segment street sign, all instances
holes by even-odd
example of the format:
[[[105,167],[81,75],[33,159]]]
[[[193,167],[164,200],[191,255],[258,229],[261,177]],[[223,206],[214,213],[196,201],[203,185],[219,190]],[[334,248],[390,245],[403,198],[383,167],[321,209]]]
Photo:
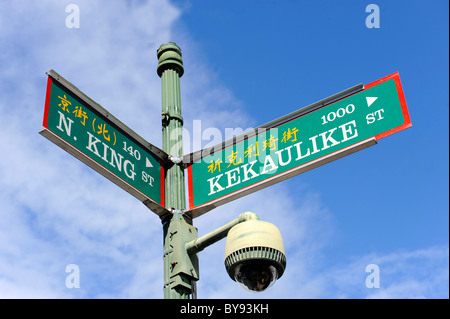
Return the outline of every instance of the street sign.
[[[359,88],[359,92],[349,92],[346,97],[327,103],[317,103],[315,108],[308,107],[250,132],[246,136],[231,143],[223,143],[222,147],[218,147],[199,156],[188,167],[189,206],[194,218],[215,207],[281,181],[375,144],[380,139],[412,126],[411,124],[398,72]]]
[[[166,213],[164,206],[164,171],[163,164],[168,156],[161,150],[147,142],[127,127],[99,105],[90,99],[70,83],[52,70],[47,73],[48,77],[43,126],[41,134],[143,202],[148,207],[159,215]]]

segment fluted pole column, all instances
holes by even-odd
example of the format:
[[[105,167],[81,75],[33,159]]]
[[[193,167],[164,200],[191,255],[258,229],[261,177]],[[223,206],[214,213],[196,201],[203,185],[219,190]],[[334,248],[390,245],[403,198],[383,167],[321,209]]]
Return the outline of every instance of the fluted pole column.
[[[180,48],[174,43],[170,42],[160,46],[157,51],[158,63],[157,73],[161,77],[162,91],[162,127],[163,149],[169,156],[170,163],[165,167],[165,205],[173,214],[162,220],[164,232],[164,298],[169,299],[187,299],[192,295],[198,275],[198,262],[197,255],[188,256],[185,246],[186,242],[197,238],[197,231],[192,225],[191,219],[182,214],[186,207],[184,169],[181,159],[183,154],[183,143],[182,139],[183,119],[181,113],[180,79],[184,71]]]

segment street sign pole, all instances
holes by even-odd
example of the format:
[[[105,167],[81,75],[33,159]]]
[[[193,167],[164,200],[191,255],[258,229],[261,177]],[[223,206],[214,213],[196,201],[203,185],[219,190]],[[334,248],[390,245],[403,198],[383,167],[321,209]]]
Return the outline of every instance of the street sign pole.
[[[192,219],[182,212],[186,209],[184,169],[182,161],[183,155],[182,135],[183,121],[181,113],[180,90],[180,78],[184,72],[180,48],[174,43],[165,43],[158,49],[157,56],[159,61],[157,72],[161,78],[162,88],[162,125],[163,149],[169,156],[171,163],[166,169],[165,176],[165,205],[173,214],[162,219],[164,234],[164,298],[169,299],[188,299],[195,290],[195,283],[198,279],[198,259],[197,254],[188,255],[184,244],[197,238],[197,231],[192,225]]]

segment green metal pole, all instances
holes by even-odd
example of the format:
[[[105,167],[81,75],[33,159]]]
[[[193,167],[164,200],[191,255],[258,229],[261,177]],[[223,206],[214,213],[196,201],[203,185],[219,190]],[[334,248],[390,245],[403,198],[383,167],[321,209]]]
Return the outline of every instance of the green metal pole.
[[[174,43],[168,43],[161,45],[157,52],[159,63],[157,71],[162,80],[162,126],[163,150],[168,153],[171,159],[176,162],[176,158],[181,158],[183,154],[182,135],[183,121],[181,113],[180,79],[184,71],[180,48]],[[186,207],[185,199],[184,172],[182,166],[175,164],[166,171],[165,196],[166,208],[180,210]]]
[[[162,220],[164,233],[164,298],[169,299],[187,299],[192,295],[198,275],[198,255],[187,255],[185,243],[197,238],[197,230],[192,225],[192,220],[181,213],[186,207],[184,169],[181,159],[183,154],[183,145],[182,137],[183,119],[181,114],[180,79],[184,72],[180,48],[174,43],[170,42],[160,46],[156,53],[159,61],[157,72],[161,78],[162,88],[162,126],[163,150],[168,154],[171,161],[165,170],[165,207],[174,213]]]

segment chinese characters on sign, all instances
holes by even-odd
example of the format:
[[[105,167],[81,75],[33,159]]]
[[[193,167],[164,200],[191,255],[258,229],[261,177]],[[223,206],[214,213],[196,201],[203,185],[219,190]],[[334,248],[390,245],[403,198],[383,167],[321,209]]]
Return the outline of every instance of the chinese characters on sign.
[[[164,206],[164,172],[161,159],[124,131],[116,124],[119,120],[111,121],[111,115],[105,111],[106,115],[99,113],[98,109],[86,103],[70,90],[49,75],[46,102],[42,135],[46,137],[99,172],[106,177],[142,201],[148,200],[159,205]]]
[[[367,85],[364,90],[336,102],[289,120],[269,129],[258,129],[242,140],[202,158],[188,167],[190,210],[205,205],[217,205],[233,196],[237,198],[256,190],[305,171],[306,166],[319,161],[320,165],[351,153],[350,149],[354,151],[362,149],[361,144],[369,146],[375,144],[377,140],[411,126],[398,73],[394,74]]]

